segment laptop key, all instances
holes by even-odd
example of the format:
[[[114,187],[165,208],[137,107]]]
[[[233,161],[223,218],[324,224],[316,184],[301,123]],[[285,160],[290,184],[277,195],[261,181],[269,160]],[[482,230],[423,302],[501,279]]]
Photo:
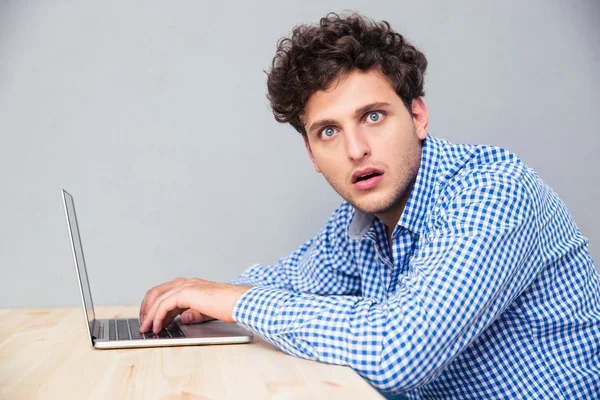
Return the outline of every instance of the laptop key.
[[[109,320],[109,340],[116,340],[116,332],[115,321],[113,320]]]
[[[156,339],[157,337],[152,331],[148,331],[148,332],[143,333],[144,339]]]
[[[136,340],[143,339],[143,335],[139,332],[140,324],[138,319],[128,319],[129,329],[131,336],[131,340]]]
[[[139,330],[135,330],[131,329],[130,331],[131,337],[132,340],[136,340],[143,339],[143,337]]]
[[[128,319],[128,323],[131,331],[135,330],[139,331],[140,325],[140,323],[138,319]]]
[[[103,339],[104,337],[104,323],[100,322],[99,324],[98,339]]]
[[[116,325],[117,323],[117,336],[118,340],[130,340],[129,330],[128,325],[126,320],[117,320]]]
[[[185,337],[185,336],[177,324],[174,324],[167,327],[167,329],[171,335],[171,337],[176,338],[181,337]]]
[[[171,337],[169,333],[166,329],[162,329],[158,334],[158,337],[161,338],[169,338]]]

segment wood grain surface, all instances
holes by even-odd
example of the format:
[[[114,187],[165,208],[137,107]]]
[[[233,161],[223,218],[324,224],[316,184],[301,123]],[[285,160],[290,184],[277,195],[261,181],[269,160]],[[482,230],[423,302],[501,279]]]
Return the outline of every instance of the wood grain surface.
[[[246,399],[383,399],[381,395],[349,367],[334,366],[289,356],[256,336],[251,344],[194,346],[111,350],[97,350],[92,348],[88,340],[81,308],[43,309],[0,309],[1,326],[0,333],[0,399]],[[137,307],[101,307],[96,310],[97,318],[132,317],[137,316]]]

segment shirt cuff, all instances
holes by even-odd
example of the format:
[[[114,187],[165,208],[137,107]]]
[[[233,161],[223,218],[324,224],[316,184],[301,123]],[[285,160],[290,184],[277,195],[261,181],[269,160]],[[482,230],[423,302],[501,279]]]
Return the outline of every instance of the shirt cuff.
[[[284,290],[255,286],[247,291],[239,298],[234,307],[232,314],[233,320],[245,327],[260,335],[264,338],[269,335],[270,331],[269,323],[272,322],[274,316],[277,315],[277,309],[283,304],[297,295],[296,293]]]

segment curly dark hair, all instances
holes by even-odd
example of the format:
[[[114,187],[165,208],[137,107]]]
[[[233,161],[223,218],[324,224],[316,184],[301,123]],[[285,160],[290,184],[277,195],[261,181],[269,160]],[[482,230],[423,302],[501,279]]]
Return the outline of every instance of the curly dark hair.
[[[278,122],[284,123],[288,122],[300,133],[306,137],[306,132],[302,119],[304,108],[311,95],[318,91],[327,89],[338,79],[356,69],[365,71],[377,66],[391,80],[396,92],[411,113],[412,100],[424,95],[424,76],[427,66],[426,57],[400,34],[393,31],[387,21],[374,22],[356,13],[341,16],[335,13],[330,13],[321,19],[319,25],[299,25],[294,27],[291,38],[284,37],[278,41],[277,49],[267,81],[268,96],[275,118]]]

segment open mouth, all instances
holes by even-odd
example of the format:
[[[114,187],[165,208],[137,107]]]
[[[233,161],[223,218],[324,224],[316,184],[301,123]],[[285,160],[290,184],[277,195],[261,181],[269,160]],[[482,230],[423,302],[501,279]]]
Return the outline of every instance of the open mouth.
[[[358,190],[368,190],[376,188],[380,183],[383,179],[384,172],[382,170],[373,168],[367,168],[360,171],[356,171],[353,175],[353,187]]]
[[[356,183],[363,181],[365,181],[381,175],[383,174],[376,172],[372,172],[358,177],[356,179]]]
[[[352,174],[352,184],[355,189],[360,190],[365,190],[372,189],[378,186],[383,179],[384,171],[381,169],[371,167],[357,170]]]

